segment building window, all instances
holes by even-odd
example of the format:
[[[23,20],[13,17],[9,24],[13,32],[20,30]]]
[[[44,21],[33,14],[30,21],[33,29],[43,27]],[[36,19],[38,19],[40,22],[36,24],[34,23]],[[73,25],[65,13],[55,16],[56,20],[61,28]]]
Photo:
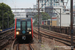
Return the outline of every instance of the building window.
[[[45,4],[46,2],[46,0],[45,0]]]
[[[53,1],[56,2],[55,0]]]
[[[46,7],[46,4],[45,5]]]
[[[63,2],[63,0],[60,1]]]
[[[55,7],[55,4],[54,5]]]
[[[43,0],[42,0],[42,4],[43,2]]]
[[[41,4],[42,6],[44,5],[42,4]]]
[[[56,6],[60,5],[58,4],[60,3],[56,3]]]
[[[54,0],[54,2],[59,2],[59,0]]]

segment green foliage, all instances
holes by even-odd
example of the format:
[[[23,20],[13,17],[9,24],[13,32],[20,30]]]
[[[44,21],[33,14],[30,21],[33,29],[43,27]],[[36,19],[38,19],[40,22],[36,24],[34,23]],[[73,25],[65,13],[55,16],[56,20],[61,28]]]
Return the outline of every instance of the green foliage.
[[[37,25],[37,20],[35,20],[35,23],[34,21],[33,25]]]
[[[9,27],[11,27],[11,26],[14,22],[14,15],[11,10],[11,8],[7,5],[3,3],[0,3],[0,26],[2,29],[2,18],[3,20],[3,29],[9,28],[8,27],[8,18],[9,20]]]
[[[41,12],[40,15],[39,19],[41,16],[42,20],[46,20],[50,19],[50,17],[47,13],[43,12]],[[36,15],[34,16],[35,20],[33,24],[34,25],[36,25],[38,20],[38,15]]]
[[[50,19],[50,17],[47,13],[43,12],[41,13],[42,19],[42,20],[46,20]]]
[[[46,20],[50,19],[50,17],[47,13],[43,12],[41,12],[40,15],[42,18],[42,20]],[[34,18],[38,18],[38,15],[35,15]]]

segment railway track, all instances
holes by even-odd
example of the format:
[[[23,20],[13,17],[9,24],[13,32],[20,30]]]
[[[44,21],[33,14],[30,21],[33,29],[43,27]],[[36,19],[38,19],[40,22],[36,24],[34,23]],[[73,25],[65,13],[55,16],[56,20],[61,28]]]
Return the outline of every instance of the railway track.
[[[53,33],[52,31],[48,31],[44,29],[40,28],[41,37],[42,36],[50,39],[54,39],[54,40],[65,44],[69,46],[71,46],[71,42],[69,36],[70,38],[70,36],[63,34],[62,35],[55,32]],[[34,33],[38,34],[38,29],[36,28],[34,28]],[[73,44],[74,43],[75,46],[75,39],[72,40],[74,40]]]
[[[9,44],[9,41],[13,39],[14,35],[13,32],[15,31],[4,33],[0,35],[0,49],[2,49],[7,45]]]
[[[24,44],[17,42],[19,41],[15,41],[17,40],[15,39],[12,44],[11,46],[11,50],[34,50],[33,44],[29,43],[25,44],[27,43],[22,43]]]
[[[17,50],[19,50],[19,44],[17,44],[16,49]]]
[[[31,44],[20,44],[18,43],[16,47],[16,50],[34,50],[34,49]]]
[[[30,50],[34,50],[34,49],[30,43],[29,46]]]
[[[70,35],[65,34],[61,33],[59,33],[52,31],[45,29],[41,28],[40,30],[46,33],[48,33],[52,35],[56,35],[57,37],[57,35],[62,37],[63,38],[70,39],[71,38]],[[73,37],[75,41],[75,36],[73,36]],[[37,28],[38,27],[34,28],[37,29]]]

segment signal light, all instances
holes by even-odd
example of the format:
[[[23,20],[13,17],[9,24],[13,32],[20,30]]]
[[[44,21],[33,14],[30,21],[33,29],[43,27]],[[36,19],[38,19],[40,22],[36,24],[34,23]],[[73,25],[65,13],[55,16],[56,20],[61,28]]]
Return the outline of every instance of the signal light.
[[[28,18],[28,15],[25,16]]]

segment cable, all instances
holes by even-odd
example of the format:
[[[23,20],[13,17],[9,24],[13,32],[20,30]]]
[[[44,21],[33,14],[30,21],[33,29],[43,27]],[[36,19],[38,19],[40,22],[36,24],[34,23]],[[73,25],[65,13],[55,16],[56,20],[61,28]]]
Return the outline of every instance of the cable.
[[[67,0],[67,2],[66,7],[67,5],[69,1],[70,0]]]

